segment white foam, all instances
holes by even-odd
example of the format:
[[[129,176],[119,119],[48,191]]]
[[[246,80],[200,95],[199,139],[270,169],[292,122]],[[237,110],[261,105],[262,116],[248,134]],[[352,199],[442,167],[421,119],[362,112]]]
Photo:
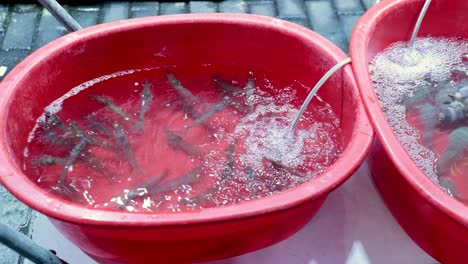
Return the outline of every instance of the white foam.
[[[252,163],[258,170],[263,166],[262,163],[263,158],[278,161],[289,167],[295,167],[303,164],[305,157],[301,155],[304,145],[304,141],[306,137],[313,137],[314,133],[308,133],[303,130],[299,131],[294,138],[290,133],[287,124],[294,118],[298,110],[289,105],[278,106],[274,104],[268,105],[261,105],[257,107],[255,112],[244,118],[235,129],[235,136],[239,138],[245,138],[245,145],[249,147],[248,152],[241,156],[240,160],[246,163]],[[277,118],[260,118],[264,115],[284,114],[287,113],[284,117],[279,115]]]
[[[418,143],[421,136],[406,120],[406,109],[400,100],[405,96],[413,96],[415,91],[425,86],[434,87],[435,83],[448,79],[454,68],[463,67],[462,57],[468,50],[468,41],[460,40],[436,38],[419,38],[414,43],[414,47],[408,47],[406,42],[394,43],[383,52],[377,55],[369,67],[376,94],[389,123],[403,146],[418,165],[433,181],[438,182],[438,178],[434,170],[435,153],[426,147]]]
[[[466,52],[468,45],[466,41],[458,41],[449,39],[431,38],[421,38],[416,40],[413,47],[408,47],[406,42],[398,42],[390,46],[382,53],[378,55],[370,66],[373,81],[378,82],[384,82],[387,84],[400,84],[408,82],[410,86],[413,81],[417,83],[424,81],[426,76],[435,81],[439,81],[447,77],[453,66],[457,62],[461,63],[461,57]]]

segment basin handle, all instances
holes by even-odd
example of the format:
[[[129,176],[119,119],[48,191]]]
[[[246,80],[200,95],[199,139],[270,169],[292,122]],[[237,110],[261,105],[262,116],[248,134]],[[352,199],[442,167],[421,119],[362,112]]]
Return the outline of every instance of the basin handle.
[[[431,2],[431,0],[426,0],[421,10],[414,28],[410,41],[410,47],[412,47],[416,38],[417,35],[420,27],[425,15],[428,8]]]
[[[312,99],[319,89],[333,74],[344,66],[351,62],[351,58],[349,57],[333,66],[328,72],[325,73],[325,74],[316,84],[308,95],[301,107],[297,115],[290,128],[290,133],[293,134],[296,127],[303,113]]]
[[[44,7],[70,32],[75,31],[82,29],[82,28],[77,21],[73,19],[73,18],[57,1],[53,0],[38,0],[39,3]]]

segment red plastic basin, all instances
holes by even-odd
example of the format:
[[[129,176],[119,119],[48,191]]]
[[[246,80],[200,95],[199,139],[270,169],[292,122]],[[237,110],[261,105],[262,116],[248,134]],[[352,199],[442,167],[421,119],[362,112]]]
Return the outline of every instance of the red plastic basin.
[[[400,224],[413,240],[430,255],[443,263],[466,263],[468,255],[468,208],[458,201],[452,198],[428,178],[418,167],[404,149],[388,124],[375,94],[369,74],[368,64],[376,55],[394,42],[409,40],[419,12],[424,4],[424,0],[388,0],[380,3],[369,10],[358,22],[352,34],[350,48],[352,65],[366,110],[376,131],[377,137],[369,155],[369,164],[375,184],[388,207]],[[433,0],[427,12],[419,32],[418,36],[432,36],[468,38],[468,1],[460,0]],[[458,186],[464,189],[459,191],[465,193],[468,186]]]
[[[344,145],[343,153],[329,169],[302,185],[269,197],[228,206],[181,213],[133,213],[92,209],[60,199],[41,190],[22,171],[23,152],[28,134],[44,107],[76,85],[93,78],[128,69],[173,65],[188,61],[201,65],[205,63],[256,66],[279,74],[271,76],[273,82],[289,82],[296,80],[311,88],[327,70],[347,56],[341,50],[314,32],[288,22],[266,17],[237,14],[203,14],[164,16],[122,21],[100,25],[69,34],[36,51],[17,66],[3,81],[0,88],[0,180],[16,197],[32,208],[48,216],[60,232],[92,258],[101,263],[190,263],[230,257],[265,247],[287,238],[306,224],[321,206],[328,194],[350,177],[364,159],[373,139],[373,131],[366,117],[350,66],[335,74],[320,91],[320,96],[329,103],[341,121]],[[297,91],[305,98],[306,89]]]

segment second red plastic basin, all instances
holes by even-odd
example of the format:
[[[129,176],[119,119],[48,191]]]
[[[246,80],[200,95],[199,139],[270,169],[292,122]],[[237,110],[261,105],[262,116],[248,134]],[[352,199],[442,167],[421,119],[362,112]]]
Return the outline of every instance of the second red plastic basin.
[[[377,54],[395,42],[409,40],[419,12],[424,4],[424,0],[387,0],[378,4],[368,11],[357,23],[351,37],[350,51],[352,59],[352,65],[367,112],[376,131],[377,137],[369,155],[369,163],[374,181],[381,195],[392,213],[404,229],[416,243],[432,256],[443,263],[468,263],[468,207],[451,197],[428,178],[417,166],[401,145],[387,122],[376,96],[369,74],[369,63]],[[420,29],[419,36],[450,37],[468,39],[468,1],[462,0],[433,0],[428,10]],[[464,176],[468,176],[467,171]]]

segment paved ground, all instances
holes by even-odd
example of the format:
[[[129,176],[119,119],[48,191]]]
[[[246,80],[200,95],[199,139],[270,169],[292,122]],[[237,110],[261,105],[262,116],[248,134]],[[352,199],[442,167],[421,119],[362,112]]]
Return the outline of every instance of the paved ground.
[[[249,13],[278,17],[312,29],[330,40],[347,53],[348,47],[349,35],[355,23],[364,12],[378,0],[235,0],[219,1],[162,2],[150,1],[126,2],[123,1],[113,2],[85,1],[87,5],[71,5],[64,6],[83,27],[116,20],[146,16],[183,13],[222,12]],[[48,12],[36,4],[28,4],[25,0],[23,4],[0,4],[0,81],[21,60],[36,49],[53,40],[67,33],[64,27],[59,24]],[[34,217],[34,213],[15,199],[0,185],[0,221],[25,234],[30,235],[30,227]],[[23,263],[19,257],[8,249],[0,245],[0,263]],[[69,3],[74,1],[59,1]]]

